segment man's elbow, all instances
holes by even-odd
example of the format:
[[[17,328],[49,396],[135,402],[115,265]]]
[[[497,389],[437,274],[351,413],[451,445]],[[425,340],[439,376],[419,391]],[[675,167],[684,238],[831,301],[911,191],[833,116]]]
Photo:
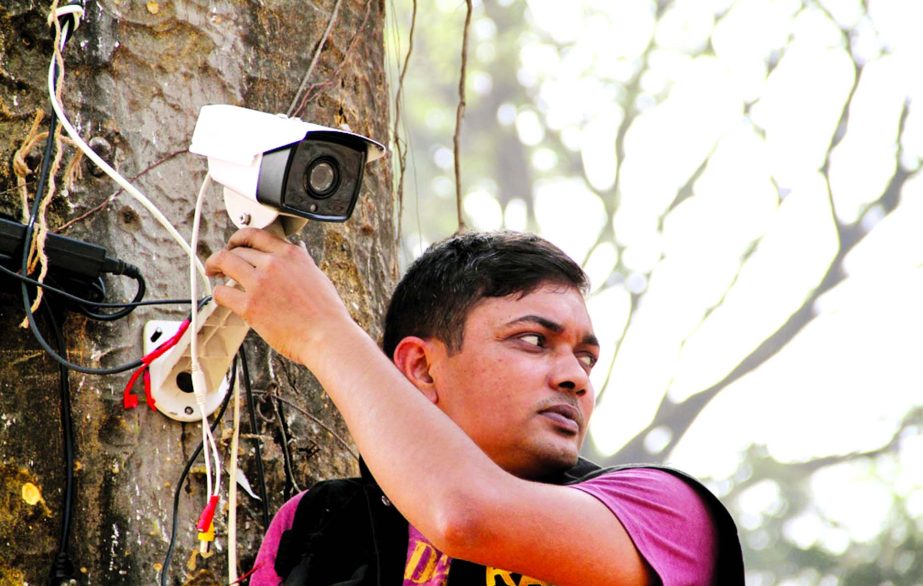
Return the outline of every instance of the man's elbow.
[[[427,536],[435,547],[450,557],[478,561],[489,548],[494,533],[491,529],[490,520],[493,516],[486,507],[470,499],[459,499],[458,501],[445,504],[434,516],[432,534]]]

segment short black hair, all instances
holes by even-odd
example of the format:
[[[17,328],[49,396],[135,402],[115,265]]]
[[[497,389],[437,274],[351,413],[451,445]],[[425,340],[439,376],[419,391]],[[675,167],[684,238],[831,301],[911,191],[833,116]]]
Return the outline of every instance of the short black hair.
[[[504,231],[463,233],[434,244],[415,260],[394,290],[385,318],[382,349],[390,359],[398,343],[407,336],[440,339],[451,353],[460,350],[463,341],[465,321],[470,310],[483,298],[507,296],[517,294],[524,297],[546,283],[573,287],[585,295],[589,287],[588,277],[578,264],[553,244],[533,234]]]

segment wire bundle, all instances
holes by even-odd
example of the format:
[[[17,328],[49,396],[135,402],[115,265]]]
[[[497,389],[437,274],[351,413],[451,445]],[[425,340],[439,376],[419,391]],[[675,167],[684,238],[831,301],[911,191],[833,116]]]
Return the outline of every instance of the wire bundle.
[[[47,342],[37,326],[34,314],[43,289],[77,304],[81,311],[90,318],[103,321],[113,321],[126,316],[138,306],[158,304],[190,304],[191,349],[194,387],[201,414],[203,441],[184,470],[174,500],[173,537],[175,533],[179,489],[199,451],[204,451],[208,500],[198,523],[201,538],[203,533],[213,535],[213,518],[220,498],[221,482],[221,461],[213,430],[222,417],[230,396],[229,392],[214,423],[209,425],[204,403],[204,378],[198,364],[196,335],[200,305],[209,300],[211,288],[201,261],[195,256],[202,202],[210,179],[206,176],[197,199],[192,237],[188,243],[149,199],[109,165],[85,142],[65,115],[60,98],[64,73],[63,52],[71,35],[77,28],[84,13],[82,2],[74,1],[60,7],[54,0],[48,20],[55,30],[54,54],[49,65],[48,90],[52,106],[35,197],[28,213],[19,273],[0,265],[0,271],[19,280],[26,320],[36,340],[49,355],[58,362],[61,375],[61,412],[66,471],[61,534],[51,576],[54,583],[66,583],[74,578],[72,564],[67,551],[74,504],[74,461],[75,447],[68,378],[68,370],[97,375],[115,374],[135,369],[132,384],[156,357],[152,353],[142,359],[110,367],[88,367],[70,362],[66,356],[66,346],[52,308],[46,303],[46,310],[55,335],[56,349]],[[116,274],[123,274],[137,280],[138,286],[134,299],[128,303],[107,303],[89,300],[44,283],[47,261],[42,251],[46,230],[42,212],[54,194],[54,176],[60,157],[60,128],[66,131],[74,145],[154,216],[163,227],[188,255],[190,267],[190,295],[188,299],[172,299],[142,302],[147,287],[138,268],[118,261]],[[268,509],[260,449],[258,444],[256,450],[263,505],[263,523],[268,525]],[[256,432],[248,370],[243,364],[251,413],[250,421]],[[206,296],[202,301],[197,299],[198,275],[203,279]],[[165,581],[173,545],[172,537],[161,581]],[[36,258],[41,267],[37,279],[30,276],[35,263],[31,258]],[[235,360],[230,387],[237,393]],[[35,299],[30,294],[29,285],[36,288]],[[229,568],[230,576],[236,575],[236,568]],[[235,415],[235,439],[239,416]],[[110,313],[99,312],[105,308],[115,309]],[[100,279],[98,288],[104,294],[104,287]],[[232,490],[232,509],[236,496]]]

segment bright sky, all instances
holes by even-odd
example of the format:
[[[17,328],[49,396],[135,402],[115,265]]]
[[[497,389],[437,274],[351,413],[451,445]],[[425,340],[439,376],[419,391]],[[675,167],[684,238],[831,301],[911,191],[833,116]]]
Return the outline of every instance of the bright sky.
[[[565,11],[553,0],[529,0],[532,26],[570,48],[561,53],[537,37],[523,46],[520,80],[536,91],[544,111],[501,111],[499,120],[514,123],[523,143],[540,146],[547,128],[559,130],[581,154],[589,184],[565,177],[539,184],[533,196],[543,234],[578,259],[584,259],[609,218],[593,189],[608,189],[616,179],[615,129],[624,115],[612,95],[612,82],[624,81],[652,35],[658,43],[641,87],[663,99],[650,101],[626,137],[627,158],[622,162],[621,201],[613,220],[626,264],[639,274],[653,271],[649,282],[636,277],[591,299],[590,309],[603,343],[612,348],[627,316],[627,286],[647,290],[614,368],[613,381],[596,413],[591,437],[603,450],[614,451],[646,425],[664,394],[680,399],[715,383],[786,319],[819,282],[838,247],[832,216],[872,231],[846,260],[848,278],[816,304],[817,318],[776,357],[726,390],[700,417],[671,459],[694,474],[720,479],[735,472],[741,450],[751,443],[765,444],[775,458],[791,462],[882,447],[910,408],[923,404],[923,308],[923,180],[913,177],[904,187],[899,208],[887,217],[867,205],[879,197],[895,169],[896,137],[902,106],[923,96],[923,2],[873,1],[867,18],[856,0],[821,1],[839,23],[859,30],[851,42],[866,61],[854,98],[847,131],[829,158],[829,189],[822,173],[828,145],[856,74],[838,28],[823,11],[792,0],[683,1],[655,28],[652,2],[584,1]],[[923,513],[923,439],[910,433],[900,441],[891,471],[872,470],[865,464],[839,465],[814,476],[813,486],[822,514],[842,524],[838,529],[807,515],[789,527],[799,545],[819,544],[840,554],[850,541],[872,538],[890,506],[892,490],[909,496],[917,515]],[[464,203],[467,216],[480,228],[522,227],[522,202],[502,208],[489,189],[469,192]],[[923,112],[912,105],[905,126],[902,164],[912,172],[923,158]],[[778,487],[770,482],[750,488],[743,503],[753,514],[741,522],[755,526],[778,499]],[[592,252],[587,268],[597,286],[606,281],[617,258],[609,243]],[[679,188],[707,156],[711,159],[689,198],[658,223]],[[691,58],[686,52],[701,45],[711,34],[714,56]],[[711,14],[734,4],[716,29]],[[742,270],[740,260],[754,241],[760,244]],[[703,322],[704,311],[718,302],[736,279],[722,304]],[[767,75],[766,56],[773,52],[782,58]],[[595,369],[600,385],[609,366],[604,359]],[[531,163],[541,169],[541,151]]]

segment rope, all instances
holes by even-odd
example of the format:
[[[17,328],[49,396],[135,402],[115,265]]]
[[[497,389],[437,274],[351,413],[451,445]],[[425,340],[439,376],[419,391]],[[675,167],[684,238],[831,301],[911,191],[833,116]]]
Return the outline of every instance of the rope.
[[[36,112],[30,130],[19,149],[13,155],[13,170],[17,180],[17,186],[20,194],[22,211],[21,212],[21,220],[23,224],[27,223],[30,215],[29,196],[26,179],[32,172],[24,158],[42,141],[47,137],[47,131],[38,131],[44,116],[44,111],[39,108]]]
[[[41,198],[38,215],[35,219],[36,227],[29,254],[28,273],[32,274],[38,267],[39,272],[36,278],[37,283],[43,283],[48,271],[48,262],[45,247],[48,232],[47,217],[46,212],[56,190],[56,184],[55,177],[60,168],[63,153],[61,133],[61,126],[55,128],[54,139],[54,156],[49,173],[47,191],[43,194],[36,193],[34,197]],[[54,46],[54,57],[58,70],[58,80],[54,93],[60,102],[64,65],[62,51],[62,30],[59,16],[65,14],[77,14],[77,12],[66,7],[62,8],[60,14],[58,8],[58,0],[53,0],[49,16],[55,29]],[[39,287],[31,307],[33,313],[37,311],[43,298],[43,288]],[[19,326],[24,329],[29,327],[28,317],[25,317]],[[79,15],[74,18],[79,22]],[[82,15],[82,8],[78,13]]]

